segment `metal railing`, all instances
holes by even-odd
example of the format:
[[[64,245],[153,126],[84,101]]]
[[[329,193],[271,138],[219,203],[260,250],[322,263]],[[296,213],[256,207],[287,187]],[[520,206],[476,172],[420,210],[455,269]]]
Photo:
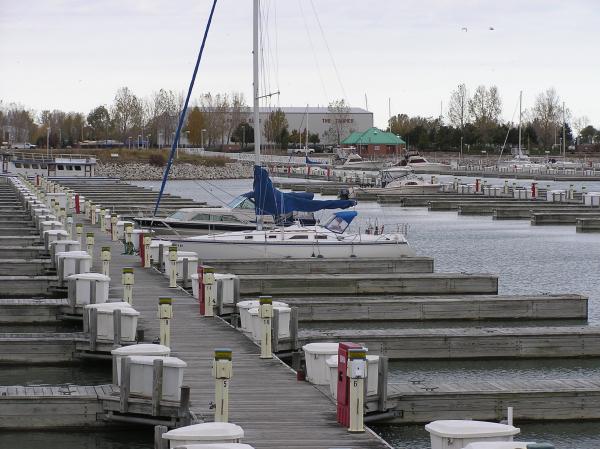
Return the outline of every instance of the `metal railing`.
[[[95,162],[96,158],[94,155],[86,154],[65,154],[61,153],[57,154],[55,153],[51,155],[40,153],[21,151],[17,152],[13,151],[8,151],[3,153],[4,155],[8,155],[12,158],[18,160],[35,161],[33,162],[48,163],[53,162],[58,159],[69,161],[74,160],[84,160],[87,162]]]

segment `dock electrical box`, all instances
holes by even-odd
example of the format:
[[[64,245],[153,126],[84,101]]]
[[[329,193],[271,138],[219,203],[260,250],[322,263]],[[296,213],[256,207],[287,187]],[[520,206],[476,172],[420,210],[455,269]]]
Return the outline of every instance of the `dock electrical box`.
[[[351,349],[362,349],[362,346],[358,344],[350,342],[340,342],[338,350],[337,383],[337,422],[348,428],[350,421],[350,378],[348,375],[348,351]]]

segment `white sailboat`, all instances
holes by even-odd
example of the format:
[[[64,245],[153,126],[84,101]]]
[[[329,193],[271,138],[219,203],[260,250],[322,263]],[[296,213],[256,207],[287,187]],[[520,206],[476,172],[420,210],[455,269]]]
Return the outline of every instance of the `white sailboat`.
[[[350,197],[356,198],[360,193],[379,194],[431,194],[440,192],[441,184],[437,183],[426,182],[423,178],[416,175],[410,170],[402,172],[403,174],[396,173],[394,178],[385,181],[382,175],[383,187],[365,188],[353,188],[350,193]]]
[[[355,211],[336,212],[325,225],[307,226],[294,225],[285,228],[265,230],[259,227],[255,230],[206,235],[170,240],[176,245],[186,250],[198,252],[202,258],[229,259],[251,259],[259,257],[272,258],[296,258],[319,257],[334,258],[357,257],[386,257],[411,256],[415,254],[402,233],[375,234],[347,233],[348,227],[357,214]],[[260,165],[260,149],[261,131],[258,125],[254,127],[255,156],[254,181],[254,191],[258,211],[264,214],[287,213],[293,207],[307,207],[293,210],[318,210],[328,208],[346,208],[356,203],[352,201],[343,200],[315,201],[299,194],[281,192],[273,188],[267,173]],[[260,0],[253,0],[253,105],[254,123],[259,124],[259,12]]]
[[[496,165],[499,169],[502,167],[512,169],[539,169],[545,167],[543,164],[536,163],[530,159],[528,155],[524,154],[522,150],[522,92],[521,90],[519,100],[519,138],[517,154],[510,160],[501,160],[501,155]]]

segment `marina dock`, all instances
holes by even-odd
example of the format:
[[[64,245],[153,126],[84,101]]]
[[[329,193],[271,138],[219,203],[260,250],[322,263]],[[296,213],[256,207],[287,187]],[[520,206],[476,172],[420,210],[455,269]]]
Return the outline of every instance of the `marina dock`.
[[[388,384],[386,404],[389,411],[383,417],[387,423],[425,423],[440,419],[473,419],[499,421],[506,419],[506,409],[509,405],[514,408],[514,418],[521,421],[534,420],[575,420],[596,419],[600,418],[600,382],[589,380],[537,380],[502,380],[469,382],[468,386],[463,383],[450,382],[438,383],[431,383],[420,381]],[[366,408],[375,412],[381,406],[378,398],[372,397],[366,399]]]
[[[498,275],[435,272],[432,258],[418,257],[387,260],[327,260],[323,259],[243,262],[239,261],[202,261],[219,271],[238,275],[242,299],[271,294],[298,310],[299,330],[293,339],[275,338],[274,347],[284,359],[297,352],[303,344],[318,341],[357,341],[367,346],[370,353],[394,359],[415,359],[575,357],[600,357],[600,328],[565,324],[565,320],[588,320],[588,300],[586,296],[566,294],[544,295],[498,295]],[[232,348],[234,372],[230,393],[230,421],[242,426],[246,433],[245,441],[257,448],[351,447],[381,448],[389,447],[372,432],[352,435],[336,423],[335,408],[325,389],[296,380],[296,372],[278,359],[259,360],[260,347],[226,321],[233,308],[224,308],[224,318],[200,317],[198,301],[182,288],[168,288],[168,279],[155,269],[141,269],[139,256],[123,254],[123,244],[76,215],[76,222],[83,222],[85,232],[94,232],[96,247],[111,247],[112,258],[110,266],[110,300],[122,300],[123,288],[118,281],[123,267],[134,267],[133,306],[141,313],[138,323],[146,343],[158,339],[157,299],[162,296],[173,298],[171,337],[172,354],[187,362],[183,384],[189,388],[189,403],[163,402],[157,415],[150,401],[129,396],[124,410],[120,390],[112,385],[36,387],[0,386],[0,426],[19,428],[37,403],[41,412],[27,425],[43,428],[73,425],[104,426],[112,422],[178,425],[188,419],[212,421],[214,390],[211,365],[214,348]],[[600,385],[590,381],[492,382],[465,384],[414,382],[388,382],[387,372],[381,374],[379,394],[365,398],[365,418],[372,422],[418,423],[445,418],[501,419],[507,405],[514,406],[516,419],[600,419],[600,408],[593,405],[581,413],[583,394],[595,401],[600,394]],[[37,234],[20,246],[10,237],[5,242],[8,256],[0,255],[0,271],[15,261],[22,276],[0,275],[0,282],[12,282],[10,293],[0,300],[2,323],[51,323],[74,319],[78,311],[69,303]],[[96,342],[92,348],[88,332],[21,334],[0,334],[0,353],[20,353],[5,361],[77,361],[87,357],[105,358],[115,342]],[[328,329],[326,324],[357,320],[365,322],[393,322],[478,321],[477,327],[368,329]],[[486,327],[485,320],[523,320],[545,322],[527,327]],[[14,346],[44,341],[55,341],[56,349],[41,348],[45,356]],[[18,282],[45,277],[46,285],[21,293]],[[101,266],[99,250],[94,252],[94,271]],[[64,416],[52,417],[59,407],[66,407]],[[303,323],[318,323],[321,329],[304,328]],[[557,326],[548,326],[544,320],[556,320]]]
[[[198,302],[182,289],[168,288],[168,279],[153,269],[139,269],[139,256],[124,255],[122,243],[111,241],[109,235],[85,221],[85,230],[95,232],[97,246],[110,246],[112,251],[110,274],[113,279],[120,279],[122,266],[135,266],[136,285],[133,290],[133,305],[141,314],[138,325],[144,329],[144,340],[149,343],[158,337],[158,321],[156,314],[159,296],[172,297],[174,313],[171,338],[172,353],[187,363],[183,385],[190,387],[189,408],[192,416],[199,420],[212,420],[211,400],[214,396],[214,379],[210,373],[214,350],[223,346],[233,350],[234,376],[231,382],[230,399],[230,421],[242,426],[245,432],[244,441],[258,448],[312,448],[350,447],[381,449],[390,447],[370,430],[362,434],[352,434],[336,423],[335,409],[328,398],[310,384],[296,381],[296,374],[278,359],[264,360],[259,359],[260,348],[220,318],[202,318],[199,313]],[[176,404],[163,403],[161,416],[153,416],[151,404],[130,397],[127,412],[123,413],[119,404],[119,393],[111,386],[70,386],[70,393],[57,387],[30,387],[4,386],[0,391],[7,393],[0,396],[0,427],[5,428],[25,427],[54,428],[65,426],[103,426],[110,422],[124,423],[175,424],[167,417],[180,414]],[[122,299],[123,290],[118,282],[111,282],[110,298]],[[15,295],[13,289],[12,303],[29,306],[34,299],[30,298],[29,302],[15,299]],[[97,250],[94,255],[94,270],[100,266],[100,254]],[[57,409],[65,409],[64,414],[53,417]],[[36,356],[29,354],[26,358],[30,361]],[[15,352],[7,345],[4,351]],[[3,334],[7,341],[13,337]]]

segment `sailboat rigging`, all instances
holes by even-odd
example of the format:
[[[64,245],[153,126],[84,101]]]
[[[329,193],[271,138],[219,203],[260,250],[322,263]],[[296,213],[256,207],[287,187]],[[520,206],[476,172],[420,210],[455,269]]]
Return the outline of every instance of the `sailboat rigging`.
[[[259,62],[260,58],[259,37],[259,16],[260,0],[253,0],[253,101],[254,137],[255,146],[253,196],[257,221],[257,229],[253,230],[204,235],[186,238],[170,239],[173,243],[187,250],[199,252],[203,258],[228,259],[246,259],[259,257],[278,258],[300,258],[315,257],[315,248],[318,248],[319,256],[332,258],[361,257],[393,257],[415,255],[413,250],[402,233],[375,234],[346,233],[357,214],[355,210],[336,212],[325,225],[303,226],[296,224],[279,230],[269,229],[262,229],[263,215],[270,215],[276,218],[294,211],[309,212],[327,209],[348,209],[357,204],[352,200],[316,200],[304,194],[282,192],[274,187],[267,172],[261,165],[261,133],[259,115]]]

